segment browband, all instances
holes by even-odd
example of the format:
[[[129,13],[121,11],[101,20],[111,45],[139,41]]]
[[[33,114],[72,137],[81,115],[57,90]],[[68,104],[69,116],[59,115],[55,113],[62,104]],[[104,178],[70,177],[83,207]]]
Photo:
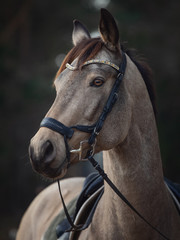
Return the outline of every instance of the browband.
[[[110,62],[106,60],[105,60],[91,59],[93,60],[86,61],[83,65],[83,66],[91,64],[98,63],[108,65],[112,67],[118,71],[119,71],[120,68],[116,65],[115,64]],[[66,69],[67,67],[68,69],[73,71],[78,69],[78,68],[71,65],[72,64],[67,63],[66,65]]]

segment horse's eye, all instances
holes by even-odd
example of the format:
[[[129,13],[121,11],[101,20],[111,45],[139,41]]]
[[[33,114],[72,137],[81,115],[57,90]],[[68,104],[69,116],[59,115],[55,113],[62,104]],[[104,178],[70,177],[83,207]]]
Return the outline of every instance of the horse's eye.
[[[99,87],[103,85],[104,84],[104,80],[100,78],[97,78],[93,80],[90,84],[90,86]]]

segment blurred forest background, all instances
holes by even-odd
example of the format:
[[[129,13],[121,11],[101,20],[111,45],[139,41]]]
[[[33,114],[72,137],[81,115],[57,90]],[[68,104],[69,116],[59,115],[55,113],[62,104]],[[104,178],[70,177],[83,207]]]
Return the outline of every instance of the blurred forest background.
[[[135,48],[146,57],[154,73],[155,85],[157,90],[158,118],[158,127],[162,157],[165,175],[175,181],[180,181],[180,147],[179,143],[180,129],[180,25],[180,0],[153,0],[149,1],[137,0],[24,0],[7,0],[1,1],[0,14],[0,120],[1,129],[0,148],[0,182],[1,186],[0,209],[0,240],[11,239],[23,213],[36,194],[45,186],[50,184],[33,172],[28,157],[28,148],[29,140],[37,130],[42,119],[54,100],[55,92],[52,86],[52,82],[62,60],[65,55],[72,46],[71,34],[72,30],[72,21],[76,18],[84,22],[92,34],[96,33],[99,20],[99,9],[103,7],[107,8],[117,20],[120,32],[121,41],[126,42],[128,47]]]

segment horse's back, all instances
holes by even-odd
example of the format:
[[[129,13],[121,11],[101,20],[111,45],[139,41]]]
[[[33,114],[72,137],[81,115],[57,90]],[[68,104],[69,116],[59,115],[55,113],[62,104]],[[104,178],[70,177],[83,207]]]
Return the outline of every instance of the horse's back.
[[[54,183],[41,192],[33,201],[25,213],[20,224],[16,240],[40,240],[53,219],[56,217],[63,207],[60,198],[57,183]],[[65,179],[61,181],[62,194],[66,203],[70,202],[70,200],[77,196],[80,192],[82,188],[83,184],[84,178],[68,178],[70,179]]]

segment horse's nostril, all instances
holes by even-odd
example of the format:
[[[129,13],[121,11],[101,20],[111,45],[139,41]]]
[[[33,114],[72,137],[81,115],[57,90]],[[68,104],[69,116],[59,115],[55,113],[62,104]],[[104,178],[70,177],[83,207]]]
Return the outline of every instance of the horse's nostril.
[[[45,163],[49,163],[54,160],[56,153],[55,154],[55,149],[52,143],[48,140],[43,146],[43,152],[42,161]]]
[[[46,145],[45,154],[47,155],[51,155],[51,153],[52,153],[54,149],[52,143],[49,141],[47,141],[45,145]]]
[[[38,171],[41,168],[47,167],[55,160],[56,156],[56,151],[55,147],[52,143],[52,142],[48,140],[42,144],[40,148],[36,148],[35,146],[36,145],[31,143],[29,147],[29,154],[31,162],[32,163],[34,168]]]

